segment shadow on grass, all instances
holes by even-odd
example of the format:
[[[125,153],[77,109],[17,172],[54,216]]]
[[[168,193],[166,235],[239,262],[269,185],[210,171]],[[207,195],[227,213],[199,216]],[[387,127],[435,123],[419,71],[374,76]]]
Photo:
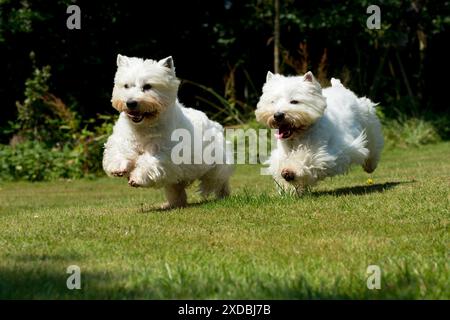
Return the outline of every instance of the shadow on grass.
[[[332,190],[322,191],[312,191],[310,194],[314,196],[333,195],[333,196],[354,195],[363,195],[372,193],[383,192],[393,188],[399,185],[404,184],[414,183],[417,181],[411,180],[413,181],[395,182],[388,182],[380,184],[367,185],[363,186],[356,186],[340,188]]]
[[[210,204],[215,203],[221,200],[222,199],[218,199],[213,198],[209,199],[206,199],[195,202],[188,202],[184,207],[178,208],[163,208],[160,206],[154,206],[147,208],[142,207],[139,211],[139,213],[163,212],[171,212],[177,210],[182,210],[186,208],[191,208],[200,207],[206,204]]]
[[[46,255],[43,263],[41,256],[29,256],[17,255],[17,263],[0,267],[0,299],[199,299],[368,299],[416,299],[422,297],[447,298],[448,294],[442,276],[446,270],[444,266],[440,269],[432,269],[417,273],[406,264],[400,266],[394,271],[384,277],[382,290],[367,290],[366,279],[355,276],[342,278],[338,275],[321,283],[312,284],[308,276],[298,274],[295,278],[273,277],[264,272],[255,271],[252,275],[243,277],[240,272],[231,273],[220,268],[214,269],[205,267],[193,273],[184,266],[173,268],[171,276],[152,272],[156,269],[132,269],[127,272],[117,272],[109,269],[94,271],[89,269],[89,264],[84,267],[81,263],[81,290],[69,290],[66,285],[67,278],[71,275],[66,273],[66,269],[72,257],[61,255]],[[425,282],[430,289],[427,293],[421,293]],[[20,259],[28,261],[21,264]]]
[[[112,298],[118,295],[112,295],[116,292],[121,292],[121,286],[118,284],[115,291],[100,289],[108,286],[103,285],[111,282],[111,277],[105,277],[105,274],[88,272],[81,270],[81,290],[68,290],[66,282],[70,274],[67,274],[64,267],[51,269],[47,268],[39,268],[33,269],[26,267],[16,267],[15,270],[2,268],[0,270],[0,299],[87,299],[92,298],[105,299]],[[125,298],[129,294],[123,294]]]
[[[56,262],[63,262],[68,263],[71,261],[79,261],[83,258],[82,255],[78,254],[73,254],[75,253],[65,255],[59,254],[52,255],[46,254],[35,254],[32,253],[28,254],[24,254],[16,255],[14,258],[15,261],[23,263],[27,263]]]
[[[417,277],[407,278],[398,275],[389,280],[389,286],[381,290],[370,291],[366,288],[364,279],[355,282],[355,279],[337,280],[333,284],[326,287],[314,285],[301,276],[290,281],[282,279],[273,279],[269,281],[263,276],[256,275],[242,283],[234,277],[228,278],[228,282],[216,281],[221,278],[221,274],[213,275],[209,274],[206,278],[201,274],[191,274],[180,277],[180,283],[164,278],[143,278],[131,285],[127,274],[117,274],[110,272],[90,272],[81,270],[81,290],[69,290],[66,285],[68,275],[61,268],[43,268],[35,269],[28,267],[21,268],[0,268],[0,299],[212,299],[346,299],[401,298],[414,299],[420,296],[420,281]]]

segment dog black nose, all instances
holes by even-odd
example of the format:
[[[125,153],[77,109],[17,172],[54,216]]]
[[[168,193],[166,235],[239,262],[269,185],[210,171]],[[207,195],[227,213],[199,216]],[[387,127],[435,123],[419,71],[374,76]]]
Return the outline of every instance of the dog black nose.
[[[137,105],[138,105],[137,101],[133,100],[130,100],[126,102],[127,108],[130,109],[136,109]]]
[[[284,121],[285,115],[283,112],[276,112],[274,115],[274,119],[278,122],[282,121],[283,119]]]

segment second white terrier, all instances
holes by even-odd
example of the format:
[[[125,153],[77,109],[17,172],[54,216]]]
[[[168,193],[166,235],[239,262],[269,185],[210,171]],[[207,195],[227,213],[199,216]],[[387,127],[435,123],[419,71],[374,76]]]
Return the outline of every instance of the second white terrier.
[[[365,97],[359,98],[351,91],[346,89],[337,78],[330,81],[333,86],[323,89],[310,71],[303,76],[297,76],[287,77],[269,72],[263,89],[263,93],[257,106],[256,117],[258,121],[272,128],[278,129],[277,138],[277,148],[273,151],[269,160],[269,170],[280,188],[284,190],[300,193],[307,187],[313,185],[319,180],[336,175],[346,173],[352,164],[361,164],[366,172],[371,173],[376,169],[384,143],[380,122],[375,111],[375,104]]]
[[[174,65],[172,57],[168,57],[159,61],[117,55],[117,66],[112,97],[112,106],[120,112],[120,116],[105,146],[103,161],[103,168],[109,176],[127,177],[129,185],[133,187],[147,187],[164,188],[168,202],[164,207],[169,208],[186,206],[187,200],[185,188],[196,179],[200,179],[200,191],[205,196],[213,192],[220,198],[229,195],[229,179],[233,170],[227,161],[209,164],[203,163],[197,164],[192,163],[175,164],[171,158],[171,150],[178,142],[172,140],[172,133],[177,129],[182,129],[195,139],[194,129],[223,138],[223,129],[221,125],[209,119],[203,112],[189,108],[185,108],[176,98],[180,81],[176,78]],[[207,144],[202,135],[200,139],[201,153]]]

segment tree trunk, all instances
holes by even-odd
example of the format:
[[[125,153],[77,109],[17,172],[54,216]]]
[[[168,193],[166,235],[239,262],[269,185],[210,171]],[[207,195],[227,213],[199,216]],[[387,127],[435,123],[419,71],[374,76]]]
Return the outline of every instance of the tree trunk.
[[[280,1],[278,0],[274,0],[275,17],[274,18],[274,72],[279,74],[280,70],[279,71],[280,64],[279,58],[280,42]]]

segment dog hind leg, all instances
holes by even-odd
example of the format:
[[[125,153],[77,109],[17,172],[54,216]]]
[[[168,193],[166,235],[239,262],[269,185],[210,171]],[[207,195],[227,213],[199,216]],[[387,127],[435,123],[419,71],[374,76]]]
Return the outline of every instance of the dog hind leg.
[[[365,130],[367,137],[367,144],[366,146],[369,151],[369,153],[364,162],[362,166],[364,170],[368,173],[372,173],[376,168],[378,164],[384,144],[384,140],[382,132],[382,127],[380,121],[377,117],[375,107],[377,105],[366,98],[360,98],[359,101],[360,105],[367,109],[367,115],[364,122],[366,122],[365,126]]]
[[[213,192],[219,199],[229,196],[230,192],[229,179],[233,171],[232,166],[228,165],[217,165],[205,174],[200,180],[200,192],[203,197],[206,197]]]
[[[167,209],[185,207],[187,203],[187,195],[185,189],[186,185],[183,183],[180,183],[176,184],[172,184],[165,186],[165,194],[167,199],[167,203],[165,203],[162,207],[163,209]]]

